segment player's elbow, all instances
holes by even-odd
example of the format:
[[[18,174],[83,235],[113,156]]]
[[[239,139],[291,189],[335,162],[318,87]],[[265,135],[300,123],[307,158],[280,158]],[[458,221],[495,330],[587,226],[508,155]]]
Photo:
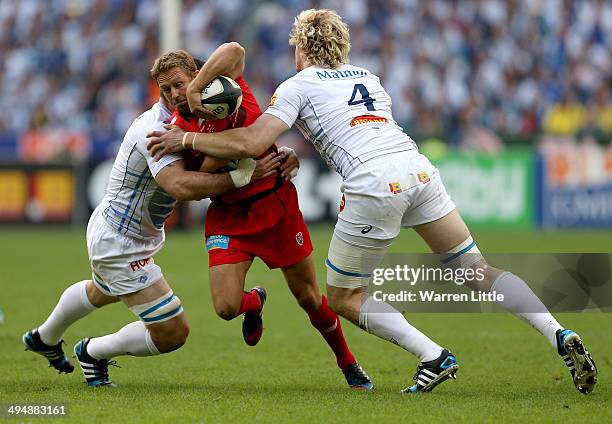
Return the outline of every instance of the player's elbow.
[[[190,197],[188,192],[182,187],[174,187],[173,189],[169,190],[168,194],[178,201],[185,201],[192,200]]]
[[[237,42],[229,42],[227,43],[226,43],[224,48],[225,52],[226,53],[231,55],[234,57],[239,59],[245,56],[245,49]]]
[[[235,42],[230,42],[223,45],[223,55],[230,63],[234,63],[236,68],[241,68],[240,64],[243,63],[245,56],[245,50],[239,43]],[[236,72],[242,69],[235,69]]]
[[[249,133],[242,142],[239,147],[240,151],[240,157],[248,157],[255,158],[260,156],[266,152],[271,143],[267,143],[262,132],[255,129],[255,127],[249,127]]]
[[[172,183],[166,190],[170,196],[179,201],[199,200],[199,198],[194,191],[190,189],[188,185],[186,180],[182,178],[176,178]]]

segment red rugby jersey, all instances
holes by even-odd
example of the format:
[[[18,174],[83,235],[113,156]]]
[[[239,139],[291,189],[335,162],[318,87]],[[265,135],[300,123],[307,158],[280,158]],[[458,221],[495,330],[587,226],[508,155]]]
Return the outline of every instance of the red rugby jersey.
[[[260,108],[256,100],[249,87],[241,74],[235,81],[240,85],[243,95],[241,104],[238,110],[233,114],[225,119],[217,120],[205,120],[194,117],[184,118],[175,109],[170,122],[189,132],[197,132],[212,133],[234,128],[245,127],[253,123],[262,113]],[[235,189],[214,198],[213,200],[220,200],[226,203],[233,203],[247,199],[265,191],[271,190],[281,184],[280,175],[280,170],[277,173],[262,179],[253,182],[243,187]],[[258,158],[262,158],[273,152],[277,152],[277,145],[272,145],[266,152]]]

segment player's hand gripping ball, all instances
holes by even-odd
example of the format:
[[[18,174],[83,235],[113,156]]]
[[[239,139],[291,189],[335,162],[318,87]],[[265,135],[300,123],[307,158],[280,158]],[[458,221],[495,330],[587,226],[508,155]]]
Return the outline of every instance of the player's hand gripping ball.
[[[214,114],[217,119],[223,119],[233,114],[240,106],[242,99],[242,91],[239,85],[231,78],[224,76],[220,76],[216,78],[201,91],[201,100],[202,106]]]

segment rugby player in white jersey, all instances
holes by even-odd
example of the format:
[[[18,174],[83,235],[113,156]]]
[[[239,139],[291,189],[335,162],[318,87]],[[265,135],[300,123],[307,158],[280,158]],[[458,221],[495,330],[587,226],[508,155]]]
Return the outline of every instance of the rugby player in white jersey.
[[[274,174],[282,158],[272,154],[257,162],[250,159],[241,162],[235,171],[215,174],[186,170],[183,155],[168,155],[159,161],[154,161],[146,148],[146,133],[160,128],[170,117],[174,108],[189,110],[185,99],[187,84],[197,73],[187,77],[181,69],[194,62],[190,54],[178,52],[174,57],[174,68],[166,59],[164,71],[159,69],[160,57],[150,72],[160,87],[161,95],[159,102],[135,120],[126,133],[113,166],[104,198],[92,214],[87,229],[87,243],[93,278],[75,283],[64,291],[55,308],[44,323],[23,335],[23,342],[26,348],[47,357],[50,365],[60,372],[72,372],[74,368],[62,350],[62,336],[69,326],[98,308],[122,300],[138,319],[113,334],[80,340],[73,348],[89,386],[113,386],[107,372],[112,358],[120,355],[147,356],[170,352],[184,345],[189,332],[188,323],[179,298],[172,290],[153,257],[162,248],[165,239],[164,223],[178,200],[193,200],[212,197],[245,185],[251,181]],[[240,66],[241,60],[225,54],[214,56],[224,62],[220,67]]]
[[[192,143],[188,146],[210,155],[227,158],[256,157],[275,141],[279,135],[295,125],[316,148],[325,162],[343,177],[343,200],[327,258],[327,288],[330,305],[339,314],[371,333],[398,345],[417,356],[421,361],[413,385],[404,389],[404,393],[428,391],[455,374],[458,366],[455,356],[410,325],[400,313],[388,304],[375,301],[366,291],[371,274],[402,227],[411,227],[421,236],[445,266],[457,268],[479,267],[485,278],[466,283],[471,289],[484,292],[493,291],[504,296],[502,306],[537,329],[562,356],[579,391],[586,394],[594,390],[597,374],[595,364],[576,333],[561,326],[520,277],[486,264],[460,215],[445,189],[437,169],[418,150],[414,142],[394,121],[391,110],[391,100],[376,76],[367,70],[349,64],[350,41],[348,28],[334,11],[310,9],[296,16],[289,43],[295,46],[296,75],[281,84],[273,96],[269,108],[250,127],[187,137]],[[167,133],[153,132],[148,147],[157,158],[181,150],[182,131],[174,130]],[[201,108],[197,103],[189,103],[192,111]],[[188,91],[199,91],[202,87],[190,86]]]

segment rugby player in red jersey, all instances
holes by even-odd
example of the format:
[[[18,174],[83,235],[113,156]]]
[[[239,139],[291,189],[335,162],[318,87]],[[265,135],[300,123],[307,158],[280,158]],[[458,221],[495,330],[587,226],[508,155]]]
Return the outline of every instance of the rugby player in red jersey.
[[[307,312],[312,324],[322,335],[336,356],[337,362],[351,388],[370,390],[374,385],[349,350],[343,335],[339,318],[329,307],[317,284],[314,266],[311,256],[312,244],[298,204],[297,193],[289,174],[290,164],[286,163],[275,174],[213,198],[207,213],[205,226],[206,246],[209,254],[210,284],[215,312],[226,321],[243,314],[243,338],[248,345],[256,345],[260,339],[263,331],[262,312],[267,294],[263,287],[258,286],[246,292],[244,288],[246,275],[255,257],[259,257],[271,269],[280,268],[292,293],[301,307]],[[245,50],[237,43],[225,43],[215,50],[196,74],[196,67],[182,70],[180,80],[167,87],[164,94],[176,108],[167,128],[179,127],[188,132],[217,132],[232,128],[247,126],[254,122],[262,113],[249,87],[242,76],[245,62]],[[187,84],[195,76],[192,87],[206,85],[221,74],[234,79],[244,92],[242,102],[238,110],[228,118],[215,120],[213,115],[203,110],[199,112],[200,117],[191,114],[187,100],[188,91]],[[223,170],[228,161],[205,156],[201,171]],[[278,153],[290,161],[298,161],[295,156],[273,145],[261,157]],[[200,96],[192,89],[190,95]]]

